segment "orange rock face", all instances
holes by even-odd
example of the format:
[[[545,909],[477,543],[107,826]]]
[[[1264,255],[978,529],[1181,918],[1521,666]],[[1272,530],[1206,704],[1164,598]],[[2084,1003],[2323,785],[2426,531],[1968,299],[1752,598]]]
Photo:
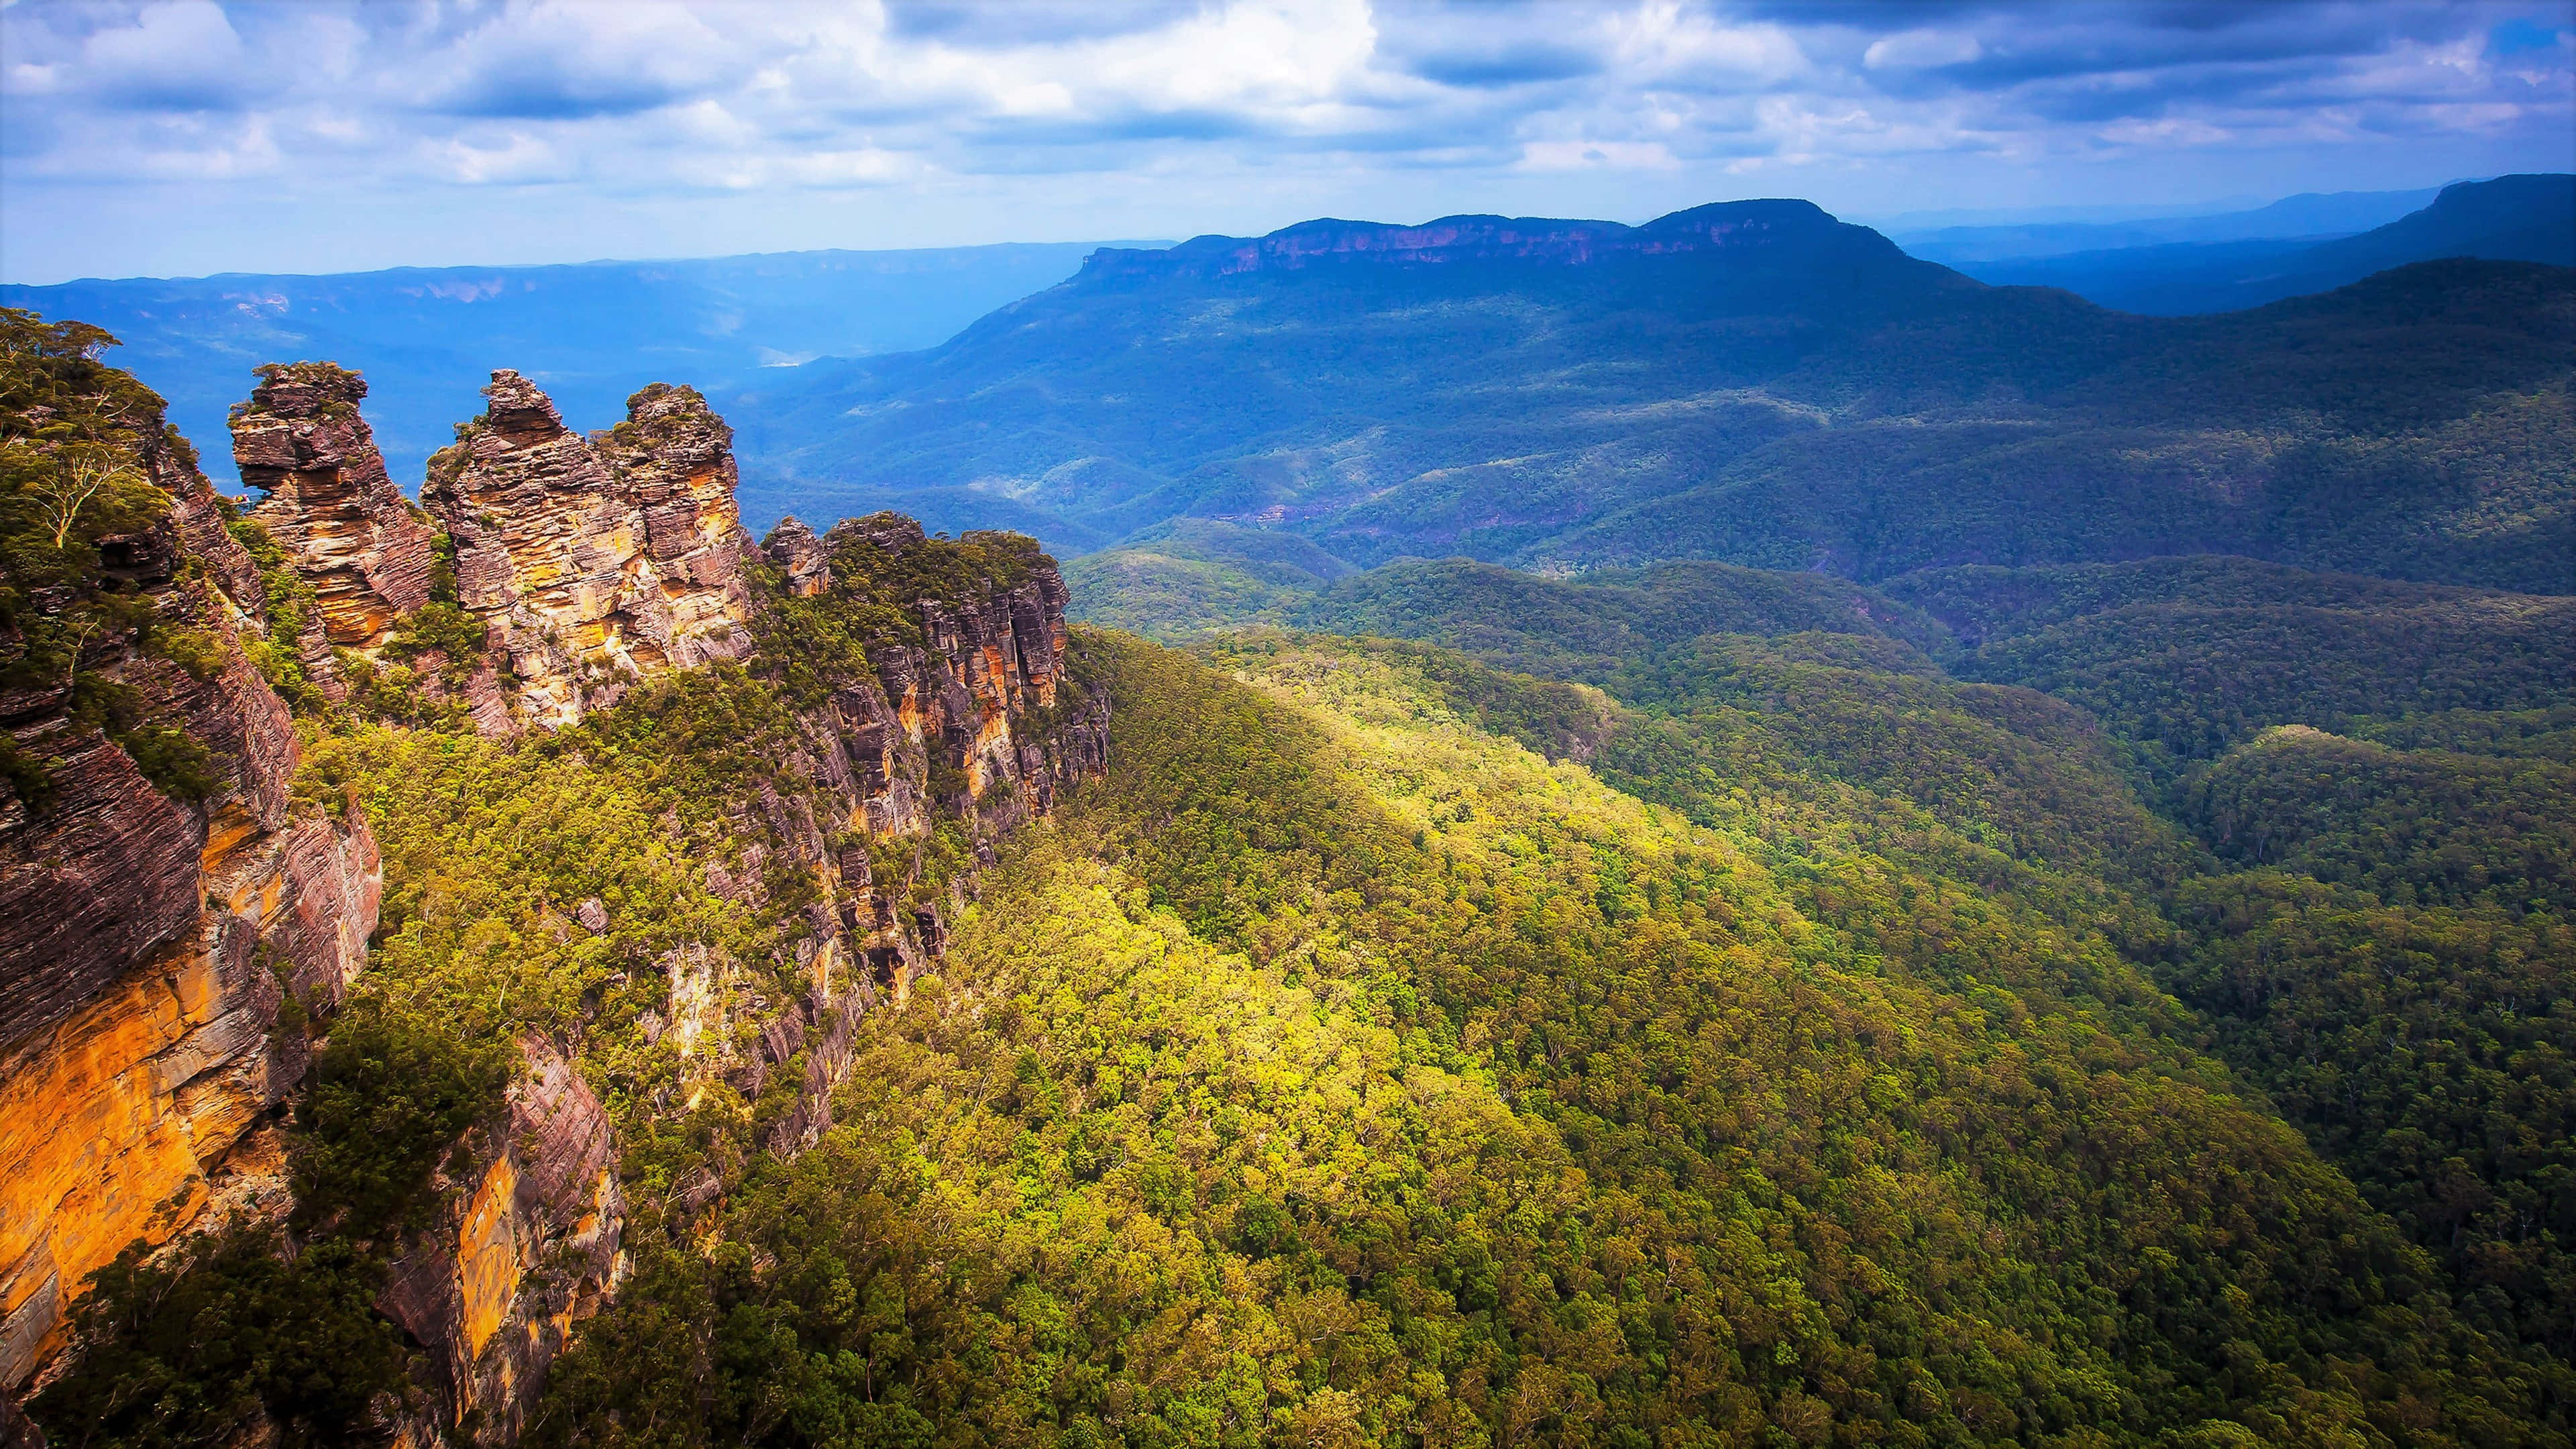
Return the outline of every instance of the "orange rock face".
[[[153,418],[137,434],[135,465],[170,497],[169,513],[148,531],[100,541],[101,560],[118,584],[150,599],[155,616],[221,648],[219,658],[191,668],[107,633],[90,641],[79,663],[206,748],[204,793],[164,794],[116,741],[71,711],[64,685],[0,691],[0,721],[18,752],[41,763],[48,786],[29,800],[0,784],[0,1389],[15,1388],[50,1349],[87,1276],[131,1244],[158,1244],[187,1229],[231,1178],[276,1170],[273,1154],[243,1150],[305,1071],[304,1034],[278,1029],[285,990],[318,1013],[337,1003],[362,964],[382,890],[376,848],[362,823],[292,813],[287,795],[298,752],[287,709],[237,647],[266,605],[258,569],[228,532],[210,485]]]
[[[288,965],[286,984],[317,1006],[334,1003],[361,966],[382,890],[377,852],[363,825],[313,820],[274,833],[240,837],[208,852],[203,880],[210,902],[191,930],[47,1030],[14,1044],[0,1065],[0,1383],[15,1384],[57,1343],[61,1320],[88,1276],[132,1243],[159,1244],[192,1225],[219,1176],[244,1166],[230,1156],[303,1074],[303,1042],[276,1035],[283,987],[260,950]]]
[[[595,1311],[623,1276],[624,1203],[616,1183],[609,1123],[599,1101],[570,1062],[544,1037],[521,1040],[525,1071],[512,1086],[505,1116],[468,1139],[481,1149],[460,1182],[445,1218],[410,1242],[377,1306],[433,1353],[445,1423],[423,1426],[422,1443],[469,1423],[475,1443],[513,1444],[551,1361],[567,1342],[574,1324]]]
[[[494,372],[486,415],[469,425],[461,442],[433,457],[423,502],[447,527],[456,547],[460,602],[483,618],[509,654],[508,690],[526,723],[557,728],[617,699],[633,677],[659,669],[741,657],[750,651],[751,594],[740,563],[748,545],[736,512],[731,433],[694,390],[658,384],[633,396],[626,422],[586,440],[566,427],[548,396],[516,373]]]

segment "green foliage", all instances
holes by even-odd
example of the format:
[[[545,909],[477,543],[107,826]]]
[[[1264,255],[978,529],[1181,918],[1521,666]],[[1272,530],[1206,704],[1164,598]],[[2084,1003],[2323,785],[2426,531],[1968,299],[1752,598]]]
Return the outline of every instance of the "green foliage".
[[[2576,998],[2569,991],[2576,939],[2563,914],[2516,919],[2493,907],[2405,909],[2352,889],[2267,869],[2188,887],[2179,913],[2202,943],[2169,976],[2175,990],[2216,1022],[2219,1049],[2413,1238],[2440,1258],[2463,1317],[2504,1339],[2522,1339],[2535,1362],[2576,1360]]]
[[[2367,889],[2392,905],[2496,903],[2516,913],[2530,907],[2576,912],[2576,766],[2429,750],[2401,751],[2292,725],[2270,730],[2192,777],[2182,795],[2185,815],[2222,857],[2250,864],[2282,865],[2312,877]]]
[[[1956,668],[1969,677],[2028,685],[2080,704],[2120,735],[2147,747],[2151,769],[2168,776],[2188,761],[2210,759],[2272,724],[2303,724],[2334,731],[2361,717],[2450,710],[2515,711],[2563,706],[2576,697],[2576,603],[2565,599],[2461,593],[2378,607],[2281,603],[2234,604],[2223,594],[2206,602],[2144,602],[2121,605],[1988,642]]]
[[[2437,749],[2469,754],[2545,760],[2576,765],[2576,705],[2522,711],[2438,711],[2381,719],[2357,718],[2348,725],[2348,734],[2396,749]]]
[[[132,1251],[101,1272],[73,1318],[86,1347],[75,1368],[30,1401],[29,1415],[66,1449],[180,1449],[252,1431],[264,1420],[277,1426],[277,1443],[298,1448],[359,1442],[368,1437],[370,1399],[401,1387],[405,1353],[399,1331],[369,1310],[383,1268],[338,1237],[307,1245],[293,1255],[275,1231],[251,1227],[200,1237],[167,1262],[145,1263]]]
[[[265,600],[265,637],[244,640],[244,652],[270,685],[299,714],[320,714],[329,708],[329,700],[306,678],[300,650],[302,637],[318,611],[318,596],[263,525],[253,519],[236,517],[227,522],[228,530],[257,566]]]
[[[146,1261],[139,1244],[100,1272],[72,1318],[82,1349],[71,1368],[28,1405],[55,1443],[82,1449],[159,1449],[221,1441],[266,1419],[284,1446],[325,1446],[367,1441],[375,1436],[377,1396],[403,1393],[408,1353],[398,1329],[373,1311],[400,1230],[419,1225],[437,1200],[429,1191],[433,1172],[463,1132],[495,1114],[514,1059],[507,1039],[461,1037],[422,1016],[401,1014],[364,997],[335,1024],[288,1142],[289,1169],[297,1191],[295,1236],[256,1220],[198,1237],[163,1261]]]
[[[362,997],[332,1025],[328,1045],[314,1058],[306,1091],[296,1107],[300,1146],[292,1165],[298,1217],[305,1224],[330,1225],[372,1241],[397,1226],[419,1229],[436,1200],[426,1191],[434,1169],[464,1134],[494,1110],[516,1059],[509,1037],[440,1031],[426,1018],[397,1016],[377,998]]]
[[[1089,636],[1119,720],[1110,779],[1006,862],[905,1009],[869,1018],[825,1143],[788,1163],[751,1164],[704,1250],[663,1249],[564,1362],[543,1415],[545,1443],[1067,1444],[1840,1442],[2150,1444],[2171,1427],[2207,1442],[2554,1442],[2546,1365],[2519,1363],[2453,1316],[2430,1286],[2441,1271],[2173,1035],[2185,1023],[2090,925],[2065,925],[1829,837],[1788,849],[1748,828],[1700,829],[1482,732],[1482,719],[1561,739],[1587,695],[1415,649],[1256,639],[1220,656],[1251,688],[1141,645]]]
[[[200,801],[216,787],[208,751],[116,674],[115,663],[132,656],[166,658],[201,682],[220,670],[228,652],[220,636],[163,618],[140,583],[108,566],[101,540],[162,530],[173,500],[150,480],[154,466],[193,466],[193,455],[163,421],[161,400],[126,373],[99,363],[96,354],[115,339],[80,323],[46,323],[26,312],[0,308],[0,686],[38,698],[58,692],[75,720],[108,733],[155,787],[176,800]],[[22,800],[47,800],[46,761],[11,743],[7,776]]]

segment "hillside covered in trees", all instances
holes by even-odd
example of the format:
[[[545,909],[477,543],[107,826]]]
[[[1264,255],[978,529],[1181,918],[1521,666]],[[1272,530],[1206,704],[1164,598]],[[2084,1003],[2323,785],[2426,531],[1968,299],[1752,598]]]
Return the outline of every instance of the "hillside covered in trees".
[[[1191,518],[1064,569],[1020,534],[937,535],[887,513],[751,538],[738,526],[730,430],[694,390],[655,385],[585,438],[526,377],[499,372],[416,504],[391,487],[362,418],[365,379],[326,364],[268,368],[232,421],[235,462],[265,497],[227,498],[95,331],[8,313],[4,459],[7,1023],[0,1253],[11,1410],[65,1445],[1129,1446],[2567,1446],[2576,1442],[2576,838],[2567,807],[2576,686],[2571,599],[2215,556],[1832,574],[1682,558],[1552,577],[1459,558],[1356,568],[1309,537]]]

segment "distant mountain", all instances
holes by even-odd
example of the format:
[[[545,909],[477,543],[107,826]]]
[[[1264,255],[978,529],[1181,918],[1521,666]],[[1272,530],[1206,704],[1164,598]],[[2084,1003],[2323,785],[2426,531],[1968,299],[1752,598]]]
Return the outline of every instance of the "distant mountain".
[[[605,426],[623,416],[626,396],[651,381],[688,381],[704,388],[769,367],[829,355],[853,356],[930,347],[996,307],[1065,278],[1096,244],[1064,243],[880,252],[830,251],[557,266],[393,270],[316,276],[233,274],[187,279],[86,280],[48,286],[0,286],[0,304],[105,326],[126,344],[113,358],[169,399],[172,419],[195,439],[222,438],[226,411],[249,394],[251,367],[272,361],[331,360],[366,373],[373,384],[367,407],[395,480],[416,491],[427,454],[448,443],[452,425],[480,410],[479,392],[494,368],[512,367],[547,387],[576,427]]]
[[[2525,264],[2455,262],[2409,268],[2346,290],[2228,317],[2172,321],[2114,314],[2055,290],[1987,287],[1800,201],[1702,207],[1645,225],[1461,216],[1413,227],[1315,221],[1258,239],[1202,238],[1165,252],[1103,251],[1068,282],[1011,305],[929,352],[779,371],[728,405],[760,470],[745,496],[752,517],[901,507],[939,528],[1020,527],[1071,553],[1100,548],[1185,517],[1283,531],[1364,567],[1405,555],[1463,555],[1521,565],[1588,567],[1694,557],[1874,577],[1937,564],[2074,562],[2215,549],[2320,566],[2549,591],[2576,590],[2576,450],[2563,395],[2576,357],[2576,271]]]
[[[2253,241],[2312,243],[2317,239],[2352,234],[2391,222],[2434,201],[2441,187],[2400,191],[2303,193],[2258,208],[2205,215],[2150,217],[2114,222],[2057,222],[1890,230],[1889,235],[1911,255],[1975,272],[1975,264],[2174,244]]]
[[[2273,236],[2261,239],[2192,239],[2178,235],[2158,244],[2082,250],[2038,246],[2021,256],[2006,256],[1993,247],[1916,245],[1915,254],[1950,263],[1991,284],[2060,286],[2107,307],[2150,314],[2175,315],[2229,311],[2342,286],[2373,273],[2418,261],[2462,257],[2576,265],[2576,175],[2513,175],[2444,188],[2429,206],[2357,235],[2330,238]]]

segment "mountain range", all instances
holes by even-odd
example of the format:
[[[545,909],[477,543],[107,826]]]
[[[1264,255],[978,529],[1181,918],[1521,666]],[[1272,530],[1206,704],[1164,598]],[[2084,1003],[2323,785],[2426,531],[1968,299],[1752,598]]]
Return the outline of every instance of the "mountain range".
[[[2178,225],[2176,240],[1957,258],[1919,247],[1917,253],[1953,262],[1981,280],[2000,285],[2060,286],[2107,307],[2150,314],[2175,315],[2229,311],[2344,285],[2381,270],[2426,258],[2454,256],[2576,265],[2576,177],[2521,174],[2445,188],[2427,206],[2365,231],[2335,236],[2341,229],[2319,224],[2309,236],[2252,231],[2200,240]],[[2283,215],[2312,223],[2329,221],[2339,209],[2321,206]]]
[[[1073,279],[1006,307],[929,352],[794,368],[733,397],[750,463],[749,510],[907,508],[938,526],[1010,525],[1081,553],[1185,517],[1228,521],[1297,535],[1352,563],[1450,553],[1534,567],[1594,567],[1690,556],[1872,577],[1933,565],[2070,562],[2216,550],[2304,564],[2550,591],[2575,588],[2566,396],[2573,272],[2547,263],[2444,260],[2397,267],[2338,290],[2213,317],[2151,318],[2112,312],[2050,288],[1983,285],[1799,201],[1705,206],[1638,226],[1461,216],[1413,228],[1316,221],[1258,239],[1202,238],[1165,251],[1102,250]],[[2559,177],[2540,187],[2460,186],[2417,218],[2334,245],[2355,267],[2450,245],[2447,217],[2501,210],[2500,233],[2551,235],[2556,213],[2523,204],[2566,191]]]
[[[333,275],[227,274],[201,278],[86,280],[44,286],[0,285],[0,304],[102,325],[124,343],[118,359],[168,399],[172,416],[192,436],[220,436],[228,406],[246,391],[251,367],[276,360],[334,360],[374,379],[382,399],[376,430],[394,478],[416,490],[427,456],[449,443],[453,418],[471,411],[492,369],[508,366],[545,382],[575,418],[614,422],[628,394],[654,380],[683,375],[709,385],[824,355],[849,356],[923,348],[945,340],[979,315],[1063,278],[1093,246],[1069,243],[872,252],[828,251],[554,266],[411,268]]]

